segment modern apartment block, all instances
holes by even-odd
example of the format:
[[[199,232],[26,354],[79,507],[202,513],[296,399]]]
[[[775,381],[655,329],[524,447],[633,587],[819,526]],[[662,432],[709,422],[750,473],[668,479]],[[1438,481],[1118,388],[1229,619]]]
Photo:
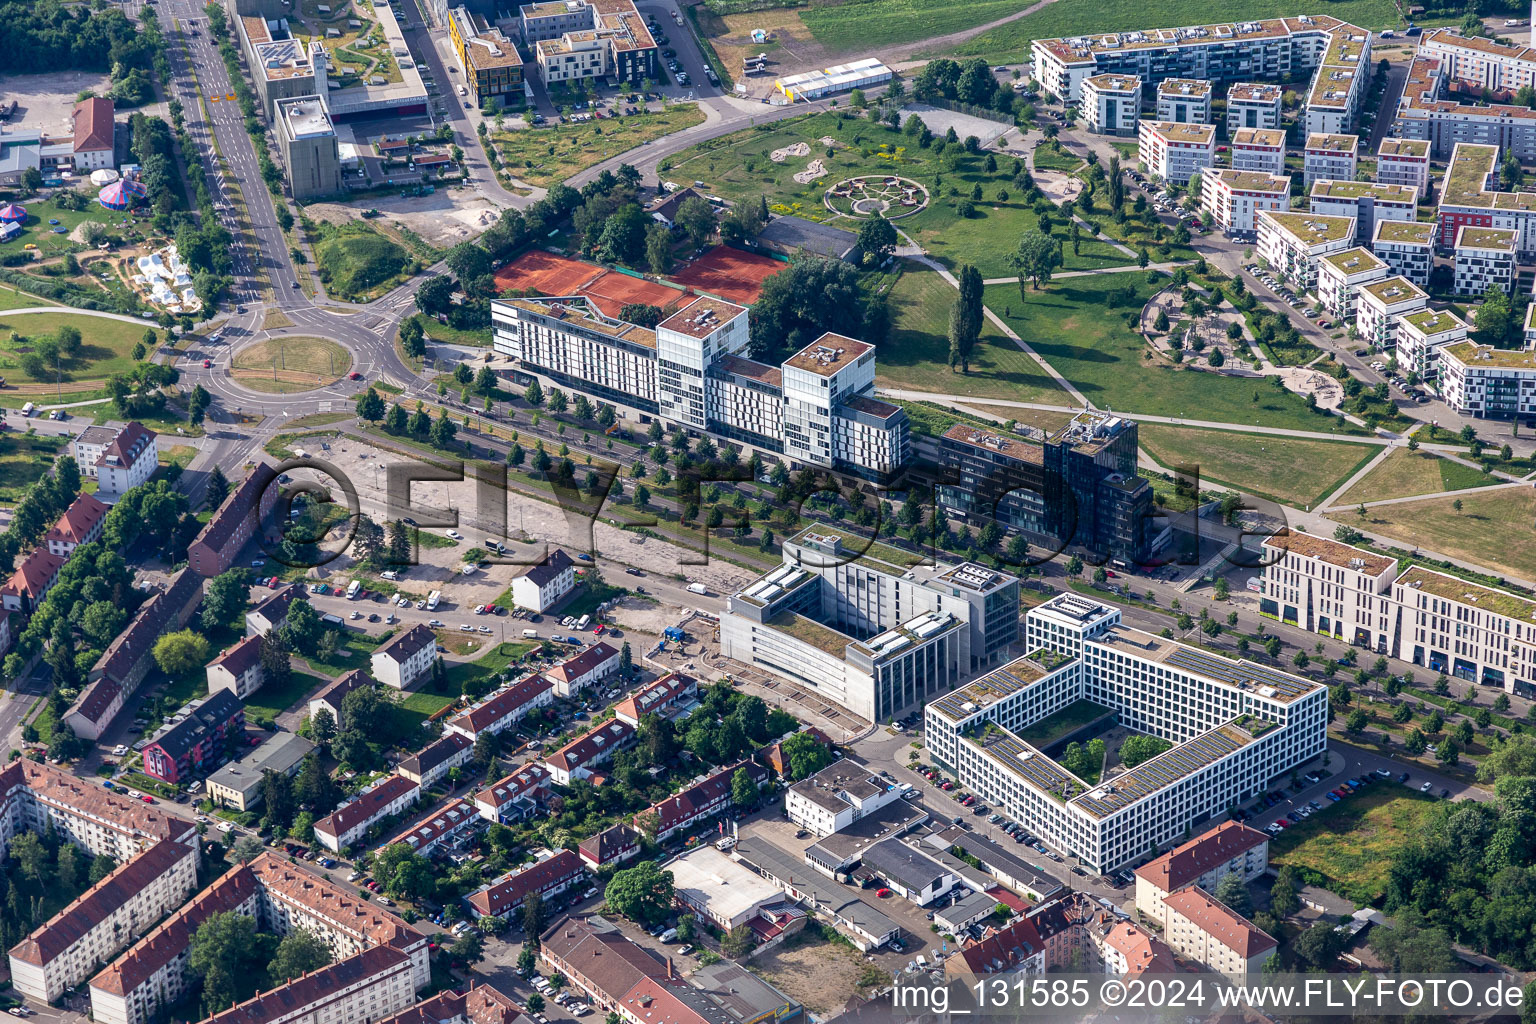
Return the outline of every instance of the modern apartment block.
[[[1449,29],[1429,29],[1421,39],[1397,105],[1391,131],[1395,137],[1429,142],[1433,158],[1444,158],[1459,144],[1483,144],[1513,153],[1523,162],[1536,161],[1536,114],[1524,106],[1508,103],[1481,104],[1465,100],[1469,93],[1475,95],[1484,87],[1509,99],[1522,86],[1536,82],[1536,52],[1524,45],[1506,45],[1489,39],[1464,37]]]
[[[1491,289],[1498,289],[1512,295],[1518,270],[1517,245],[1517,232],[1512,229],[1480,227],[1464,225],[1458,229],[1454,244],[1454,290],[1457,295],[1481,296]]]
[[[504,35],[500,29],[466,7],[461,6],[451,9],[446,20],[451,41],[465,74],[465,83],[479,108],[483,110],[492,102],[502,108],[520,106],[525,97],[524,65],[515,43]]]
[[[1392,273],[1406,278],[1419,287],[1427,287],[1433,266],[1435,241],[1438,229],[1434,223],[1377,220],[1371,244],[1372,252],[1387,263]]]
[[[1163,80],[1157,84],[1156,104],[1157,120],[1167,122],[1210,124],[1212,120],[1212,84],[1209,80],[1177,78]]]
[[[1526,697],[1536,696],[1536,601],[1414,565],[1401,571],[1396,559],[1320,537],[1291,533],[1265,539],[1267,564],[1262,582],[1260,613],[1448,675]],[[1536,367],[1530,367],[1532,388],[1536,388]]]
[[[653,330],[607,317],[583,297],[492,302],[495,350],[518,360],[522,370],[640,414],[751,446],[805,465],[839,470],[874,479],[886,478],[910,459],[909,423],[903,410],[874,398],[875,353],[872,345],[828,332],[774,368],[736,355],[750,343],[746,309],[709,298],[698,298],[672,313]]]
[[[1426,194],[1430,184],[1430,143],[1426,140],[1395,138],[1383,138],[1378,147],[1376,177],[1379,183],[1405,186],[1413,189],[1418,198]]]
[[[788,677],[867,721],[885,721],[919,706],[1001,660],[1018,634],[1019,580],[1015,577],[968,562],[957,565],[911,565],[915,558],[852,534],[812,526],[783,544],[784,564],[730,597],[720,625],[724,656]]]
[[[1370,32],[1330,16],[1303,16],[1167,29],[1151,29],[1034,40],[1031,47],[1036,79],[1063,103],[1078,102],[1083,79],[1103,73],[1138,74],[1149,85],[1171,78],[1243,83],[1312,73],[1305,106],[1308,132],[1341,132],[1351,130],[1368,86],[1371,47]]]
[[[1440,353],[1444,348],[1467,338],[1469,326],[1450,310],[1435,311],[1428,308],[1399,317],[1396,331],[1396,356],[1401,372],[1416,374],[1421,381],[1437,382],[1440,375]]]
[[[1400,334],[1399,326],[1407,315],[1428,310],[1428,294],[1400,275],[1374,281],[1359,288],[1356,293],[1355,327],[1360,338],[1376,348],[1386,350],[1397,346]]]
[[[1285,131],[1275,128],[1245,128],[1237,130],[1230,135],[1231,169],[1241,171],[1252,171],[1274,175],[1287,175],[1285,167]]]
[[[1515,250],[1522,255],[1536,252],[1536,193],[1498,191],[1498,169],[1501,151],[1498,146],[1457,143],[1449,160],[1440,190],[1438,246],[1443,249],[1454,249],[1459,231],[1464,227],[1490,228],[1515,231]]]
[[[301,201],[320,196],[339,194],[344,191],[338,138],[333,123],[318,95],[307,95],[280,99],[275,102],[273,122],[280,157],[286,170],[292,197]]]
[[[1283,87],[1271,83],[1241,82],[1232,84],[1226,95],[1227,111],[1227,131],[1229,138],[1235,139],[1241,129],[1275,130],[1280,128],[1282,120]]]
[[[1207,124],[1188,124],[1160,121],[1144,121],[1140,123],[1138,137],[1138,159],[1155,178],[1182,184],[1214,164],[1215,146],[1215,127]]]
[[[520,7],[523,40],[533,51],[545,85],[591,78],[612,77],[636,87],[646,80],[659,80],[659,50],[633,0],[555,0]]]
[[[1302,291],[1312,291],[1318,279],[1318,265],[1322,257],[1349,249],[1355,245],[1355,223],[1353,218],[1326,217],[1304,213],[1286,213],[1262,211],[1257,214],[1258,226],[1257,253],[1272,269],[1292,282]]]
[[[1356,295],[1361,288],[1370,283],[1384,279],[1388,271],[1387,265],[1363,248],[1357,247],[1320,257],[1317,266],[1317,295],[1325,310],[1333,317],[1347,323],[1354,320],[1356,307]]]
[[[1268,668],[1215,655],[1121,625],[1120,610],[1068,593],[1031,610],[1025,617],[1026,645],[1036,655],[1013,662],[961,689],[930,702],[925,713],[927,752],[984,800],[1082,862],[1090,872],[1109,872],[1213,819],[1323,751],[1326,743],[1327,691],[1322,685]],[[1132,769],[1113,772],[1091,787],[1016,733],[1083,699],[1116,714],[1120,725],[1174,742],[1174,748]]]
[[[1256,226],[1255,214],[1261,210],[1284,211],[1289,207],[1291,180],[1289,176],[1256,171],[1229,169],[1215,169],[1201,175],[1201,206],[1224,231],[1253,232]]]
[[[1514,350],[1496,349],[1467,340],[1440,347],[1440,394],[1447,404],[1463,415],[1503,418],[1525,417],[1536,412],[1536,350],[1529,348]]]
[[[939,439],[942,466],[954,475],[953,482],[939,485],[938,500],[947,510],[970,521],[995,521],[1006,528],[1021,531],[1030,542],[1057,551],[1072,545],[1128,562],[1142,562],[1162,545],[1163,536],[1154,523],[1150,486],[1137,471],[1138,428],[1134,420],[1087,410],[1037,444],[1017,436],[1003,436],[958,423]]]
[[[1359,244],[1369,244],[1374,236],[1376,223],[1387,221],[1413,222],[1416,216],[1417,198],[1415,190],[1409,186],[1342,180],[1322,179],[1311,184],[1310,209],[1313,213],[1328,216],[1354,217],[1357,223],[1356,237]]]
[[[1141,79],[1134,75],[1105,74],[1094,76],[1084,80],[1081,88],[1080,115],[1086,129],[1094,133],[1127,136],[1136,135],[1140,118]]]
[[[1310,190],[1315,181],[1322,180],[1354,181],[1357,166],[1359,139],[1354,135],[1340,134],[1314,133],[1307,136],[1303,152],[1304,187]]]

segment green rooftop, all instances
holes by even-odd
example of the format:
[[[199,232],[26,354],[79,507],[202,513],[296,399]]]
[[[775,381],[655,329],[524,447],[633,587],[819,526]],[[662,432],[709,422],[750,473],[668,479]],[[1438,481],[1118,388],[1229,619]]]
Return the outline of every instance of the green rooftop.
[[[1328,254],[1322,257],[1322,260],[1344,274],[1349,275],[1371,271],[1386,267],[1385,263],[1364,247],[1355,247],[1341,252]]]
[[[1415,300],[1427,303],[1428,295],[1405,277],[1393,276],[1379,281],[1375,281],[1363,286],[1361,290],[1386,305],[1407,301]]]
[[[1498,614],[1528,622],[1536,620],[1536,602],[1508,592],[1497,590],[1414,566],[1395,581],[1407,590],[1403,600],[1411,602],[1413,592],[1426,593],[1465,605],[1477,607]]]
[[[1356,218],[1301,213],[1263,211],[1260,216],[1270,218],[1284,230],[1300,241],[1310,246],[1349,239],[1354,237]]]
[[[1377,201],[1399,201],[1417,205],[1417,191],[1405,185],[1348,180],[1322,179],[1314,182],[1310,195],[1315,198],[1358,199],[1368,196]]]
[[[1314,133],[1307,136],[1305,146],[1306,150],[1324,150],[1332,152],[1342,152],[1353,153],[1358,149],[1359,138],[1353,135],[1337,134]]]
[[[1468,325],[1454,313],[1448,310],[1438,310],[1424,309],[1402,316],[1401,322],[1409,324],[1418,332],[1425,336],[1433,336],[1455,330],[1467,330]],[[1533,305],[1530,309],[1536,309]]]
[[[1444,177],[1440,199],[1442,205],[1493,206],[1493,193],[1487,191],[1487,179],[1494,170],[1498,151],[1497,147],[1462,143],[1456,146]]]
[[[814,646],[828,654],[840,657],[844,654],[848,645],[855,642],[853,638],[804,616],[791,612],[783,612],[769,620],[766,624],[796,639]]]
[[[1488,367],[1527,370],[1536,370],[1536,352],[1524,349],[1519,350],[1499,349],[1467,341],[1444,347],[1442,351],[1448,357],[1453,358],[1467,366]]]
[[[1514,253],[1517,236],[1516,230],[1468,225],[1463,227],[1458,231],[1455,242],[1457,248],[1468,247]]]
[[[1376,224],[1375,237],[1377,241],[1401,243],[1415,243],[1427,246],[1431,246],[1438,227],[1434,222],[1394,221],[1377,219]]]

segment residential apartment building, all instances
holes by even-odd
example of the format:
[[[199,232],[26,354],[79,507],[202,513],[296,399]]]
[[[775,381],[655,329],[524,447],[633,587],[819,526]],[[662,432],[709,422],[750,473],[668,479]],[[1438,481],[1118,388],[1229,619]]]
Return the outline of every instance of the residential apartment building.
[[[390,946],[375,946],[311,972],[204,1019],[203,1024],[329,1024],[370,1024],[408,1008],[415,1000],[410,956]]]
[[[1224,821],[1200,835],[1134,870],[1136,880],[1135,907],[1142,917],[1167,928],[1163,902],[1170,894],[1195,885],[1209,892],[1214,891],[1227,875],[1236,873],[1245,883],[1261,878],[1268,869],[1268,838],[1265,833],[1233,821]]]
[[[270,595],[260,598],[258,602],[245,616],[247,636],[262,637],[285,624],[291,605],[296,601],[308,601],[306,594],[301,584],[284,584]]]
[[[225,650],[206,666],[207,683],[210,693],[220,690],[227,690],[242,701],[261,687],[265,677],[260,655],[263,638],[259,636],[247,636]]]
[[[851,534],[811,527],[783,544],[784,564],[729,598],[720,627],[723,654],[790,678],[866,721],[883,721],[916,707],[1002,659],[1018,632],[1018,579],[975,564],[900,567],[878,556],[900,557]]]
[[[1257,215],[1258,227],[1257,254],[1276,272],[1295,284],[1300,291],[1311,291],[1316,285],[1318,277],[1318,262],[1324,256],[1354,247],[1356,234],[1354,218],[1334,218],[1302,213],[1284,213],[1261,211]]]
[[[446,802],[438,809],[419,820],[386,843],[386,847],[401,844],[408,846],[418,855],[430,857],[449,847],[462,847],[463,843],[483,821],[472,805],[463,799],[453,799]]]
[[[38,546],[25,556],[7,582],[0,589],[0,604],[6,611],[19,613],[29,617],[57,582],[59,573],[66,561],[66,557],[53,554],[42,546]]]
[[[549,795],[552,780],[548,769],[541,764],[530,762],[506,777],[475,794],[476,808],[481,817],[493,823],[502,823],[531,816],[535,809]]]
[[[270,514],[277,500],[276,473],[264,463],[258,463],[231,492],[193,541],[188,550],[188,565],[194,573],[209,579],[226,571],[237,561],[244,546],[251,540],[270,532],[275,538],[276,530]],[[264,521],[267,529],[261,529]]]
[[[1536,349],[1500,350],[1468,340],[1441,347],[1440,351],[1440,394],[1446,403],[1462,415],[1505,418],[1524,417],[1536,412]]]
[[[1241,82],[1230,86],[1226,96],[1228,137],[1235,140],[1242,129],[1279,130],[1282,123],[1283,87],[1271,83]]]
[[[425,789],[432,787],[454,769],[469,762],[473,754],[474,741],[462,734],[457,732],[445,732],[443,736],[430,744],[414,756],[401,761],[396,768],[398,774]]]
[[[1330,315],[1347,324],[1355,319],[1356,297],[1358,290],[1369,283],[1386,279],[1388,272],[1386,264],[1375,257],[1366,249],[1357,247],[1321,256],[1317,262],[1317,278],[1316,291],[1320,301]]]
[[[575,852],[563,849],[542,858],[532,866],[516,870],[464,898],[476,920],[486,917],[507,918],[520,910],[528,895],[536,893],[547,900],[573,887],[586,884],[588,878],[585,866]]]
[[[113,504],[131,489],[148,481],[158,467],[157,435],[133,420],[125,425],[105,447],[96,462],[94,476],[98,482],[97,498],[108,504]]]
[[[697,689],[697,678],[681,673],[672,672],[660,677],[638,689],[615,705],[615,719],[638,729],[640,719],[649,714],[668,715],[675,710],[696,703]]]
[[[1256,213],[1263,210],[1284,211],[1289,208],[1291,177],[1262,172],[1231,169],[1214,169],[1201,175],[1201,209],[1210,215],[1223,231],[1253,232],[1256,228]]]
[[[1323,752],[1326,742],[1327,690],[1319,684],[1258,665],[1215,655],[1121,625],[1119,611],[1068,593],[1026,614],[1026,648],[1047,652],[1049,659],[1021,659],[927,705],[925,739],[929,755],[1000,812],[1080,859],[1090,871],[1110,872],[1263,790],[1276,778]],[[1016,732],[1080,698],[1117,711],[1120,725],[1174,742],[1174,748],[1132,769],[1110,775],[1091,787],[1019,737]]]
[[[1377,150],[1376,179],[1379,183],[1402,186],[1412,189],[1416,197],[1423,197],[1428,191],[1430,183],[1430,143],[1426,140],[1387,137],[1382,139]]]
[[[1396,571],[1396,559],[1371,553],[1322,537],[1292,531],[1264,540],[1263,549],[1268,562],[1263,575],[1259,614],[1386,655],[1392,650],[1394,617],[1379,598],[1388,593]]]
[[[1424,309],[1398,318],[1396,334],[1396,355],[1400,372],[1415,374],[1422,381],[1437,383],[1440,376],[1440,352],[1446,347],[1465,340],[1470,327],[1451,311]]]
[[[1373,253],[1388,264],[1392,274],[1406,278],[1420,288],[1427,287],[1433,266],[1435,240],[1438,228],[1431,223],[1378,220],[1375,225],[1371,246]]]
[[[663,842],[680,832],[710,818],[724,813],[734,806],[733,787],[734,777],[738,771],[745,771],[758,788],[768,783],[769,775],[766,769],[752,761],[744,761],[720,769],[713,773],[702,777],[672,796],[652,806],[634,817],[637,828],[645,816],[654,814],[656,822],[655,842]]]
[[[1357,171],[1359,138],[1351,134],[1312,133],[1307,136],[1303,151],[1304,188],[1310,191],[1314,183],[1320,180],[1353,181]]]
[[[588,688],[598,685],[617,674],[621,660],[620,651],[605,642],[598,642],[551,669],[545,675],[553,686],[555,695],[562,698],[571,698]]]
[[[901,799],[903,790],[866,768],[847,759],[828,766],[815,774],[792,785],[786,794],[785,813],[792,823],[820,837],[831,835]]]
[[[1448,51],[1465,43],[1477,48],[1487,44],[1514,58],[1524,68],[1519,74],[1529,79],[1536,62],[1528,47],[1503,47],[1489,39],[1467,40],[1441,29],[1427,32],[1410,66],[1391,127],[1392,134],[1401,138],[1429,142],[1432,157],[1445,158],[1460,143],[1492,146],[1511,153],[1524,163],[1536,159],[1536,115],[1522,104],[1469,102],[1466,97],[1479,95],[1480,88],[1459,78],[1454,69],[1461,63]]]
[[[1081,413],[1038,443],[958,424],[940,438],[940,459],[954,482],[939,485],[938,500],[946,510],[971,522],[990,520],[1023,533],[1030,542],[1058,551],[1072,545],[1130,563],[1144,561],[1164,545],[1168,534],[1155,523],[1151,487],[1137,469],[1138,425],[1126,417],[1090,410]]]
[[[1364,285],[1357,290],[1355,327],[1359,336],[1373,346],[1386,350],[1398,345],[1399,326],[1405,316],[1428,309],[1428,295],[1405,277],[1392,276]]]
[[[315,824],[314,829],[317,840],[330,851],[337,852],[361,839],[372,825],[385,818],[400,814],[419,800],[421,792],[419,785],[397,774],[393,774],[361,792],[358,796]]]
[[[201,777],[220,765],[230,754],[246,745],[244,704],[229,690],[216,690],[203,700],[184,707],[166,728],[150,740],[143,750],[144,774],[174,785],[193,777]]]
[[[418,624],[382,644],[371,656],[371,675],[385,685],[397,690],[406,690],[417,684],[431,672],[438,658],[436,634],[424,624]]]
[[[97,471],[97,462],[107,447],[117,435],[118,428],[101,425],[93,425],[87,427],[71,441],[71,453],[74,457],[83,478],[94,479]]]
[[[539,300],[517,299],[492,304],[495,350],[518,360],[523,370],[623,407],[760,448],[805,464],[879,478],[892,472],[909,458],[908,423],[901,409],[873,398],[874,346],[827,333],[782,363],[774,379],[771,369],[734,355],[748,343],[743,307],[702,298],[671,313],[654,331],[607,317],[581,296]]]
[[[641,834],[627,824],[617,824],[578,843],[578,855],[589,870],[594,872],[610,864],[622,864],[640,855]]]
[[[1368,86],[1371,47],[1370,32],[1325,15],[1292,17],[1166,29],[1108,32],[1078,37],[1037,39],[1030,44],[1035,76],[1045,89],[1065,103],[1078,102],[1083,79],[1102,73],[1138,74],[1150,85],[1171,77],[1223,82],[1249,83],[1256,79],[1283,78],[1312,73],[1306,96],[1306,119],[1308,132],[1342,132],[1351,130]]]
[[[346,695],[354,689],[376,685],[363,669],[354,669],[344,674],[310,700],[307,706],[308,714],[312,720],[322,708],[331,715],[333,723],[340,724],[342,716],[342,705]]]
[[[482,733],[499,733],[513,726],[534,710],[550,705],[553,701],[554,687],[543,675],[534,674],[501,689],[448,721],[444,731],[461,735],[474,742]]]
[[[262,785],[265,774],[271,772],[288,777],[296,775],[307,756],[315,750],[315,744],[295,733],[279,732],[237,761],[232,761],[208,777],[206,785],[207,798],[217,806],[228,807],[243,813],[259,805],[264,798]]]
[[[1285,175],[1285,132],[1277,128],[1254,128],[1244,127],[1231,133],[1229,146],[1232,170],[1250,171],[1273,175]]]
[[[137,935],[176,908],[197,888],[198,845],[162,839],[112,872],[9,950],[11,978],[17,991],[47,1004],[89,979],[101,963],[111,959]]]
[[[79,494],[44,537],[44,543],[49,554],[67,559],[77,547],[99,540],[109,507],[91,494]]]
[[[1140,118],[1141,80],[1136,76],[1107,74],[1088,77],[1081,83],[1080,116],[1086,129],[1094,133],[1127,136],[1136,136]]]
[[[1156,119],[1164,122],[1212,124],[1212,82],[1203,79],[1173,78],[1159,81],[1156,91]]]
[[[273,119],[274,137],[293,197],[299,200],[342,194],[345,190],[342,174],[340,144],[334,125],[320,95],[285,97],[275,102]]]
[[[1190,887],[1169,896],[1165,901],[1166,913],[1165,940],[1175,953],[1195,960],[1235,981],[1260,976],[1265,963],[1278,947],[1275,939],[1198,887]]]
[[[1376,223],[1383,221],[1413,222],[1416,215],[1417,198],[1412,186],[1366,182],[1323,179],[1312,183],[1309,203],[1311,212],[1325,216],[1350,217],[1356,219],[1356,239],[1361,244],[1369,244],[1374,237]]]
[[[1514,247],[1518,254],[1536,253],[1536,193],[1498,191],[1498,169],[1501,151],[1499,146],[1458,142],[1453,149],[1440,189],[1438,245],[1443,249],[1454,249],[1460,231],[1463,227],[1484,228],[1514,232]]]
[[[647,80],[660,80],[659,48],[649,33],[645,20],[632,0],[553,0],[520,7],[523,42],[534,50],[541,77],[546,85],[585,78],[611,77],[635,87]]]
[[[1138,159],[1153,178],[1180,184],[1185,183],[1214,164],[1216,132],[1214,126],[1203,124],[1190,124],[1160,121],[1142,121],[1138,133]]]
[[[547,755],[543,762],[555,783],[567,787],[572,781],[589,778],[595,769],[611,761],[616,752],[633,744],[636,737],[635,730],[624,723],[615,720],[600,723],[557,750]]]
[[[560,548],[553,548],[543,562],[533,565],[523,565],[514,570],[511,586],[512,596],[516,607],[539,613],[548,612],[574,590],[576,580],[573,560]]]
[[[1517,271],[1517,232],[1512,229],[1491,228],[1463,225],[1457,232],[1454,245],[1454,292],[1466,296],[1481,296],[1491,289],[1498,289],[1512,295],[1515,284]]]
[[[466,7],[460,5],[449,12],[446,21],[451,41],[466,75],[465,82],[478,108],[485,110],[488,106],[503,108],[521,106],[525,97],[524,65],[515,43],[506,37],[500,29]]]

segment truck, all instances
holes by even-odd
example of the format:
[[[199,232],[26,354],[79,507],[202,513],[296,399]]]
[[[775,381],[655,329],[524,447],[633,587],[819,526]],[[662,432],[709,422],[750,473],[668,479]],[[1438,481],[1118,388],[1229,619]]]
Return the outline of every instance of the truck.
[[[353,580],[348,586],[345,597],[349,600],[356,600],[361,588],[361,583],[357,580]]]
[[[441,594],[439,590],[434,590],[428,595],[426,607],[427,610],[436,610],[439,604],[441,598]]]
[[[688,592],[700,595],[708,595],[708,590],[703,584],[697,583],[691,583],[686,588]]]

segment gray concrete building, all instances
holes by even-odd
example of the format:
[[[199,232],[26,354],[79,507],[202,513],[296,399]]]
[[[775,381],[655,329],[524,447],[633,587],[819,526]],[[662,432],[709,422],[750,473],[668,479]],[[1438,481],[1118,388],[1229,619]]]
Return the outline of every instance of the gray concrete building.
[[[274,120],[281,158],[286,169],[293,198],[300,200],[343,192],[339,144],[331,119],[317,94],[277,100],[275,107],[276,116]]]

